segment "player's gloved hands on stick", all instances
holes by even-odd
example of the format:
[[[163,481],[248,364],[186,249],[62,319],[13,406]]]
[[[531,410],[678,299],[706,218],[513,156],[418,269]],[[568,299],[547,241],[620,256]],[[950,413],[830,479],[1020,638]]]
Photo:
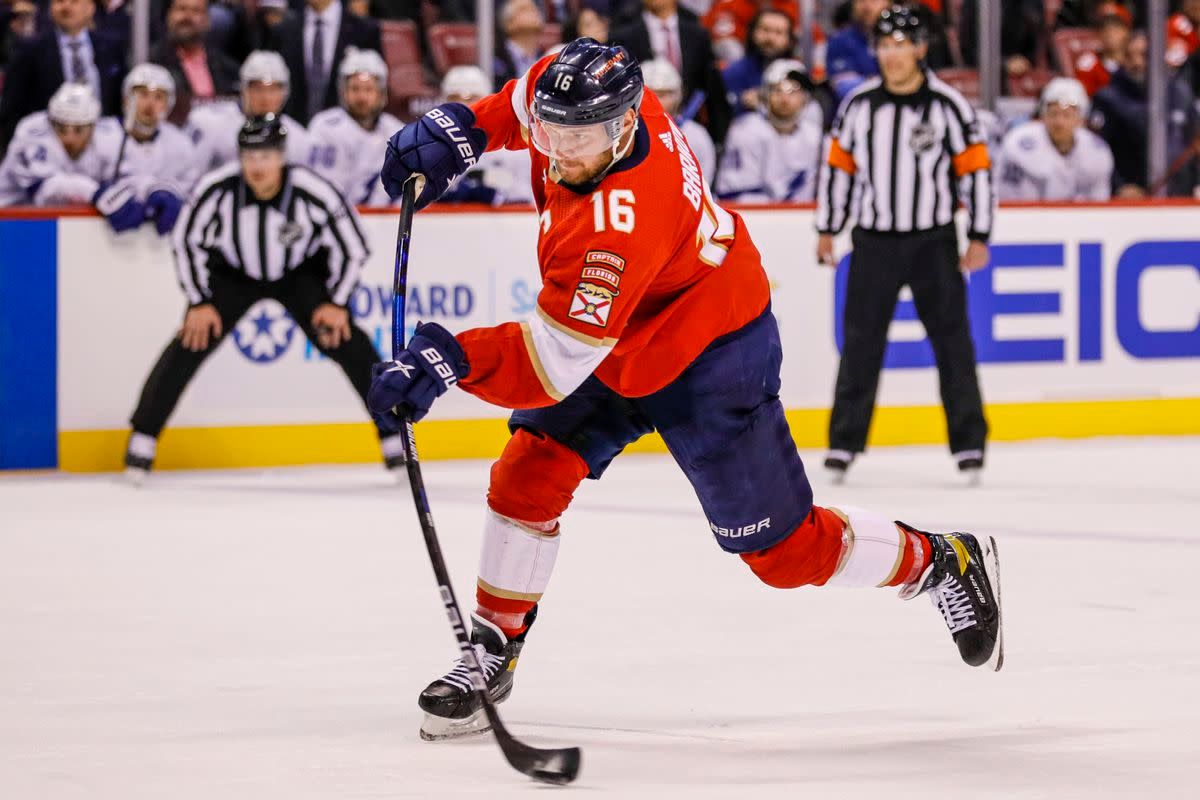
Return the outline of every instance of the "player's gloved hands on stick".
[[[399,432],[406,416],[417,422],[428,413],[435,399],[443,394],[469,373],[469,366],[462,348],[450,332],[435,323],[418,324],[415,333],[404,351],[393,361],[377,363],[372,369],[372,382],[367,399],[369,409],[381,428],[390,433]]]
[[[323,348],[330,350],[336,349],[349,340],[351,332],[348,309],[332,303],[324,303],[315,310],[312,317],[312,325],[318,335],[318,344]]]
[[[146,205],[146,217],[154,220],[159,235],[166,235],[171,232],[183,206],[183,200],[171,191],[164,189],[157,189],[148,195]]]
[[[404,184],[414,174],[424,175],[427,183],[416,199],[415,209],[420,210],[436,200],[443,194],[453,179],[475,165],[487,146],[487,134],[475,126],[476,117],[469,107],[459,103],[445,103],[431,110],[416,122],[406,126],[392,136],[388,144],[380,179],[387,194],[394,199],[402,194]]]
[[[197,352],[205,350],[222,335],[222,324],[220,316],[215,307],[210,302],[189,308],[179,335],[183,346],[189,350]]]
[[[95,207],[107,220],[114,232],[119,233],[137,228],[146,220],[146,206],[137,199],[135,188],[129,181],[119,181],[111,184],[102,184],[93,200]]]

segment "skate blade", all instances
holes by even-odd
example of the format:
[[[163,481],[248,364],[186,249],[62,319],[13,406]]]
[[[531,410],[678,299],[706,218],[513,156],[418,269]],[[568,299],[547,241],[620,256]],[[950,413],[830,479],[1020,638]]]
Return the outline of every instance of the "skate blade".
[[[142,487],[147,477],[148,471],[133,467],[127,467],[124,473],[125,481],[131,486],[135,488]]]
[[[991,656],[985,664],[990,670],[998,672],[1004,665],[1003,613],[998,554],[998,550],[994,537],[989,536],[985,542],[984,551],[984,567],[995,596],[997,608],[997,636],[996,643]]]
[[[975,488],[980,486],[982,482],[982,470],[977,468],[962,470],[966,478],[966,486],[970,488]]]
[[[831,484],[837,486],[843,485],[845,483],[847,470],[830,470]]]
[[[459,739],[484,734],[491,731],[491,726],[484,711],[481,709],[474,714],[462,719],[448,719],[426,714],[419,733],[421,739],[428,742]]]

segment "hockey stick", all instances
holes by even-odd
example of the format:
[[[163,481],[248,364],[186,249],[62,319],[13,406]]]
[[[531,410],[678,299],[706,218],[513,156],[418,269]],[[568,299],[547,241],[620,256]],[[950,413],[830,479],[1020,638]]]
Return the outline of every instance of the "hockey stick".
[[[435,529],[418,459],[412,420],[405,418],[402,440],[410,486],[429,557],[439,586],[440,595],[467,668],[476,699],[480,702],[503,754],[513,768],[536,780],[553,784],[568,784],[577,777],[581,762],[581,750],[576,747],[557,749],[537,749],[518,741],[507,731],[487,693],[485,680],[451,584]],[[396,359],[404,348],[406,292],[411,229],[415,200],[425,182],[423,176],[415,175],[404,184],[400,214],[393,286],[392,359]]]

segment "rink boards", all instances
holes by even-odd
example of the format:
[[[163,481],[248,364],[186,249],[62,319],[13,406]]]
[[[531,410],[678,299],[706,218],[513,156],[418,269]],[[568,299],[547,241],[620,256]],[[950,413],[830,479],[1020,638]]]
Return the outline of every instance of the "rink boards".
[[[1200,207],[1189,203],[1146,206],[1004,208],[998,215],[990,268],[970,277],[969,296],[983,389],[995,439],[1200,432]],[[117,238],[92,215],[0,217],[0,468],[116,469],[120,464],[127,422],[142,382],[166,341],[177,331],[185,306],[167,245],[148,229]],[[160,446],[159,465],[165,468],[361,462],[379,459],[376,443],[360,403],[334,365],[323,360],[276,303],[256,305],[199,374],[185,395]],[[456,331],[529,316],[539,284],[535,260],[537,219],[531,211],[422,213],[414,225],[408,322],[437,321]],[[847,258],[836,272],[813,264],[815,237],[810,209],[775,208],[742,211],[773,281],[773,307],[786,345],[782,391],[794,434],[801,446],[822,447],[837,363]],[[933,443],[946,439],[931,352],[907,296],[898,304],[871,440],[874,444]],[[486,457],[498,453],[506,437],[505,412],[453,391],[417,429],[423,458]],[[373,254],[350,305],[354,316],[386,356],[396,217],[388,212],[363,217]],[[657,437],[647,437],[636,449],[662,451]]]

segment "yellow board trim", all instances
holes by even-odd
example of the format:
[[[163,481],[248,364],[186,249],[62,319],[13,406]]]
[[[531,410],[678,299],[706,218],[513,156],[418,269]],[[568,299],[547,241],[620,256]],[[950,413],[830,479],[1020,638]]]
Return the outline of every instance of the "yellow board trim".
[[[167,429],[160,440],[156,469],[226,468],[381,462],[381,456],[373,427],[367,423],[324,424]],[[990,404],[987,409],[993,441],[1124,435],[1200,435],[1200,398],[1161,398],[1133,400]],[[422,460],[497,457],[510,436],[504,419],[424,421],[415,427]],[[939,406],[885,407],[876,411],[869,441],[872,446],[945,443],[945,419]],[[66,472],[120,471],[128,433],[124,430],[79,430],[59,433],[59,465]],[[828,409],[799,409],[786,412],[793,436],[800,448],[819,449],[827,446]],[[655,433],[626,448],[630,453],[664,453],[665,445]]]

